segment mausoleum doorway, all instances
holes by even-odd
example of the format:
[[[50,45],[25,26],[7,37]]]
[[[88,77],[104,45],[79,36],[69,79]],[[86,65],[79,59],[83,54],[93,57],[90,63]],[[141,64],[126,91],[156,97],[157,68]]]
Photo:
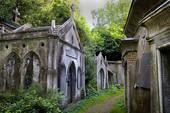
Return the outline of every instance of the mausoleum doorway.
[[[170,47],[168,47],[160,49],[160,60],[159,58],[161,66],[160,68],[161,70],[160,74],[161,80],[162,83],[161,84],[162,88],[161,86],[161,91],[162,103],[163,113],[169,113],[170,111]]]
[[[21,76],[20,78],[20,70],[19,72],[20,68],[20,64],[21,62],[19,56],[15,53],[13,52],[8,56],[6,65],[5,66],[6,78],[5,76],[6,80],[6,89],[12,90],[17,89],[19,88]]]
[[[40,79],[40,61],[38,55],[37,56],[34,52],[30,52],[25,56],[24,61],[24,65],[23,63],[24,67],[24,72],[25,70],[24,74],[25,72],[24,77],[24,88],[26,88],[26,89],[30,87],[33,82],[35,82],[39,83]]]
[[[104,89],[105,85],[104,87],[104,70],[102,68],[100,71],[100,88],[103,89]]]
[[[72,62],[68,70],[67,86],[68,103],[71,103],[75,101],[76,87],[76,68],[74,62]]]

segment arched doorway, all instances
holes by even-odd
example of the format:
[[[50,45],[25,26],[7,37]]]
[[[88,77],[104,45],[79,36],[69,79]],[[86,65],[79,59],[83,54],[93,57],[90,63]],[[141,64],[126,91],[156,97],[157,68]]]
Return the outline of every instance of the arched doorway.
[[[75,101],[76,87],[76,70],[74,62],[73,61],[68,69],[68,73],[67,84],[67,91],[68,99],[68,103],[71,103]]]
[[[40,61],[38,55],[33,52],[30,52],[25,56],[24,61],[24,68],[25,72],[24,77],[24,88],[26,88],[26,89],[30,87],[33,82],[40,82]]]
[[[100,71],[100,89],[104,89],[104,70],[102,68]]]
[[[12,90],[14,89],[18,89],[20,85],[20,80],[21,78],[19,70],[20,68],[20,62],[21,64],[19,56],[15,53],[12,52],[7,58],[7,61],[5,67],[6,83],[6,89]]]

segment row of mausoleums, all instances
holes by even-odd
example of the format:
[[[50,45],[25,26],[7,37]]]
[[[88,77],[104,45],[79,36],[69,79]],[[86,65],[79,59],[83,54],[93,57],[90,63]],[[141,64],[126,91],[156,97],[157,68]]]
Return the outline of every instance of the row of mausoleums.
[[[104,58],[101,52],[97,55],[99,56],[96,56],[95,60],[96,66],[96,77],[97,85],[97,89],[100,90],[106,89],[112,86],[112,85],[119,84],[123,85],[124,83],[124,73],[122,65],[122,62],[120,61],[108,61],[106,56],[105,58]]]
[[[25,89],[29,88],[32,84],[37,83],[41,84],[45,89],[53,89],[58,90],[64,94],[64,98],[62,104],[65,105],[76,101],[82,98],[85,94],[85,71],[84,54],[76,28],[75,24],[72,18],[69,18],[64,24],[60,25],[55,25],[54,20],[51,25],[52,26],[47,26],[43,27],[33,28],[28,24],[20,26],[15,23],[8,22],[3,20],[0,21],[0,55],[0,90],[3,92],[10,90],[16,90],[20,88],[24,88]]]
[[[0,87],[0,91],[3,92],[14,90],[23,89],[27,89],[33,84],[38,84],[42,85],[46,89],[53,89],[58,90],[64,94],[62,105],[66,105],[70,103],[75,102],[85,96],[85,65],[83,48],[82,48],[79,36],[74,22],[72,18],[68,19],[64,24],[60,25],[55,25],[55,21],[52,21],[51,26],[46,26],[42,27],[34,28],[29,24],[25,24],[21,26],[13,22],[9,22],[4,20],[0,18],[0,81],[1,79]],[[124,74],[121,61],[107,61],[106,57],[104,59],[101,52],[96,58],[95,62],[97,73],[96,77],[97,85],[97,90],[105,89],[114,84],[124,84]]]
[[[170,113],[170,0],[133,0],[132,3],[127,21],[125,27],[124,31],[127,37],[129,37],[122,41],[122,46],[123,64],[125,71],[125,94],[126,106],[128,109],[128,113]]]

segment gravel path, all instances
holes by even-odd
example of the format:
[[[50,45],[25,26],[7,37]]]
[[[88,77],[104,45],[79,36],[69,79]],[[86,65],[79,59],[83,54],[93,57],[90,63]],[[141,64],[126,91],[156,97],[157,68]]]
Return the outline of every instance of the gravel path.
[[[106,100],[102,103],[101,103],[94,105],[87,109],[88,110],[84,113],[110,113],[112,109],[118,100],[122,99],[123,97],[123,95],[119,95],[119,96],[110,97],[110,98]]]

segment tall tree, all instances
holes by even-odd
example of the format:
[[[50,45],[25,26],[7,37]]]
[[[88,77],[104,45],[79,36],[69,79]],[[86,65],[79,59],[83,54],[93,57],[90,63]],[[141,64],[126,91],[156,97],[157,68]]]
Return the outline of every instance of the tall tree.
[[[115,23],[119,25],[121,25],[121,27],[123,26],[126,20],[128,13],[129,8],[130,6],[131,0],[109,0],[106,4],[104,8],[102,8],[92,11],[92,15],[95,22],[94,22],[96,26],[102,26],[109,25],[113,23]]]
[[[107,2],[104,8],[102,8],[92,11],[92,15],[94,20],[94,24],[95,26],[93,30],[92,30],[94,35],[95,34],[93,38],[94,42],[96,42],[96,48],[95,50],[97,55],[100,52],[102,52],[104,56],[108,56],[108,60],[119,60],[121,59],[120,42],[121,42],[120,40],[125,37],[123,33],[123,27],[125,23],[127,16],[131,0],[111,0]]]

